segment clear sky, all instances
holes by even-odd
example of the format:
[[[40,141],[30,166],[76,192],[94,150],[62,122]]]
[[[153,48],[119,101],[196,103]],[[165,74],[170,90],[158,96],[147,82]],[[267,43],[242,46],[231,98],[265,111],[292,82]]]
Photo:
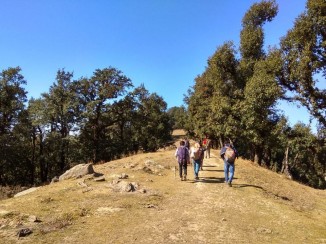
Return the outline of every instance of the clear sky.
[[[18,66],[22,67],[22,73],[27,81],[25,88],[28,92],[28,97],[38,98],[42,92],[48,92],[50,87],[55,81],[56,71],[63,68],[67,71],[74,73],[74,80],[83,77],[90,77],[95,70],[111,66],[120,70],[137,86],[143,83],[150,92],[155,92],[162,97],[170,107],[183,105],[183,99],[189,87],[193,85],[195,77],[204,71],[209,57],[214,53],[217,47],[230,40],[238,47],[241,27],[241,20],[245,13],[255,1],[251,0],[0,0],[1,5],[0,26],[0,70]],[[265,25],[265,45],[278,45],[280,39],[292,27],[295,19],[305,8],[306,0],[277,0],[279,7],[279,12],[274,21]],[[308,124],[309,117],[303,108],[297,110],[296,106],[281,103],[280,108],[284,109],[291,122],[301,121]]]

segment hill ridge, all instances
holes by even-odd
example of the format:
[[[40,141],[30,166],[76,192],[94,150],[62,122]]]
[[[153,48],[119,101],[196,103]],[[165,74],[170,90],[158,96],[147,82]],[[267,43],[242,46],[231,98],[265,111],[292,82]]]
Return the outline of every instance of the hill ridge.
[[[212,150],[212,158],[204,160],[204,170],[199,172],[200,181],[193,181],[192,167],[188,167],[188,181],[182,183],[175,174],[176,161],[174,157],[174,147],[157,152],[136,155],[94,166],[95,171],[104,174],[106,181],[97,183],[90,177],[68,180],[42,187],[36,191],[24,196],[0,201],[0,238],[8,243],[14,243],[18,241],[16,234],[21,228],[30,228],[33,232],[30,236],[22,237],[18,242],[31,243],[173,243],[289,243],[326,243],[326,196],[325,191],[313,189],[290,180],[280,175],[241,159],[237,160],[233,187],[228,187],[224,182],[223,163],[217,150]],[[123,174],[128,175],[127,179],[119,179],[119,181],[136,183],[144,191],[126,192],[117,192],[107,186]],[[30,222],[31,216],[35,216],[40,222]]]

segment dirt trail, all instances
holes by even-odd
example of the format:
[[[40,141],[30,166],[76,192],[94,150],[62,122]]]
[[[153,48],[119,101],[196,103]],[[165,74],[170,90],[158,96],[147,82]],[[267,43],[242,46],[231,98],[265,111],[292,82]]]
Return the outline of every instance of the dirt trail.
[[[320,238],[315,238],[315,232],[322,231],[323,225],[311,226],[312,220],[307,213],[293,211],[293,207],[286,202],[290,200],[272,193],[262,187],[246,182],[241,171],[246,167],[240,164],[236,166],[236,172],[233,187],[230,187],[224,183],[223,161],[217,157],[217,150],[210,159],[205,159],[203,169],[200,173],[198,182],[193,180],[193,167],[188,167],[188,181],[184,182],[177,177],[168,176],[169,181],[164,183],[169,193],[158,210],[149,214],[146,223],[147,228],[146,235],[151,237],[144,238],[144,235],[138,237],[141,243],[308,243],[326,243],[326,233]],[[310,232],[306,232],[308,228],[301,225],[303,219],[307,222],[310,218]]]

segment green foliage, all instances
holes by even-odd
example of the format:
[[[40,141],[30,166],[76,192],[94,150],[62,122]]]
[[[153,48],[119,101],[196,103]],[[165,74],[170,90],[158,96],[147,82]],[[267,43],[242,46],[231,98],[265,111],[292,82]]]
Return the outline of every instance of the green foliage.
[[[272,21],[275,16],[276,16],[278,11],[278,7],[275,1],[276,0],[265,0],[258,3],[253,4],[248,11],[247,11],[242,20],[242,24],[243,26],[252,27],[262,26],[266,21]]]
[[[112,158],[111,152],[106,151],[107,145],[111,144],[108,137],[106,136],[108,128],[115,123],[112,116],[112,108],[114,100],[125,94],[127,88],[132,86],[130,79],[123,75],[122,72],[114,68],[110,67],[102,70],[98,69],[94,72],[93,76],[89,79],[85,78],[76,81],[75,87],[79,98],[81,114],[81,139],[83,142],[85,149],[88,153],[92,152],[92,157],[88,158],[94,162],[102,160],[107,160]]]
[[[294,94],[294,95],[288,99],[298,101],[305,106],[313,117],[317,118],[320,123],[326,126],[326,90],[321,90],[315,85],[320,81],[317,74],[324,78],[326,77],[326,60],[325,56],[326,40],[325,30],[326,16],[326,2],[322,0],[311,0],[307,2],[307,11],[299,16],[296,20],[294,26],[281,41],[281,52],[284,63],[282,73],[279,77],[280,84]]]
[[[28,172],[29,161],[23,156],[26,151],[24,147],[26,144],[23,138],[20,137],[19,133],[15,133],[20,121],[25,115],[25,107],[24,103],[26,100],[26,93],[22,85],[26,84],[24,77],[20,74],[21,70],[18,66],[17,68],[8,68],[7,70],[3,70],[0,74],[0,184],[4,184],[8,183],[15,184],[16,174],[25,171],[24,177]]]
[[[163,146],[171,140],[171,133],[172,129],[164,100],[156,94],[151,94],[142,86],[132,91],[127,93],[127,89],[133,86],[131,81],[118,70],[112,67],[101,70],[97,69],[91,78],[83,78],[73,81],[73,74],[62,69],[57,72],[56,80],[50,88],[48,93],[44,93],[39,99],[32,98],[29,102],[27,111],[23,106],[26,99],[24,90],[21,86],[26,83],[22,76],[19,68],[6,70],[1,73],[1,93],[0,115],[1,121],[0,146],[0,184],[19,184],[26,185],[39,184],[61,174],[71,166],[78,163],[107,161],[142,150],[147,151],[154,151]]]
[[[173,138],[171,137],[172,131],[172,127],[170,123],[170,118],[167,112],[166,113],[167,106],[166,102],[159,96],[155,93],[151,94],[147,91],[143,85],[134,90],[134,95],[137,102],[136,113],[136,119],[133,124],[134,124],[134,141],[140,148],[146,152],[155,151],[159,148],[164,146],[166,142],[170,141]]]
[[[310,128],[302,124],[296,124],[293,129],[290,133],[288,144],[290,151],[290,170],[294,178],[306,184],[314,186],[320,188],[324,188],[326,185],[324,180],[323,182],[323,170],[325,170],[325,165],[321,156],[325,154],[325,144],[320,144],[316,137],[312,134]]]
[[[183,106],[179,107],[173,107],[169,109],[168,110],[167,112],[170,118],[170,124],[172,125],[173,129],[184,129],[187,125],[188,121],[188,117],[186,108]]]
[[[243,28],[240,34],[240,51],[241,57],[237,59],[236,50],[231,41],[217,48],[216,52],[210,57],[205,71],[195,79],[195,84],[186,99],[189,117],[193,124],[191,133],[201,137],[208,134],[211,138],[222,140],[228,139],[235,144],[242,156],[250,159],[261,165],[279,172],[285,172],[294,179],[318,188],[325,188],[326,167],[324,162],[325,154],[325,91],[317,88],[315,74],[325,74],[325,20],[326,6],[324,0],[308,0],[307,5],[308,10],[297,19],[294,27],[281,42],[281,49],[264,50],[264,35],[263,26],[267,21],[271,21],[277,15],[278,7],[275,0],[254,3],[244,16],[242,23]],[[293,128],[289,126],[286,118],[277,111],[276,106],[279,99],[298,100],[322,123],[317,136],[313,135],[308,127],[297,125]],[[289,92],[294,92],[294,96],[289,98]]]
[[[238,62],[235,57],[236,53],[232,42],[226,42],[225,44],[217,48],[217,49],[213,56],[208,59],[208,66],[203,74],[195,79],[194,91],[188,99],[188,109],[195,133],[200,139],[206,135],[216,139],[220,138],[224,139],[225,137],[234,138],[238,128],[237,124],[240,121],[237,112],[234,108],[238,106],[240,99],[241,101],[243,84],[237,73],[238,66]]]
[[[0,134],[9,133],[17,122],[19,114],[24,110],[24,102],[26,102],[26,93],[22,85],[25,85],[26,83],[23,76],[20,73],[21,70],[19,66],[15,68],[8,68],[7,70],[3,70],[0,74]]]

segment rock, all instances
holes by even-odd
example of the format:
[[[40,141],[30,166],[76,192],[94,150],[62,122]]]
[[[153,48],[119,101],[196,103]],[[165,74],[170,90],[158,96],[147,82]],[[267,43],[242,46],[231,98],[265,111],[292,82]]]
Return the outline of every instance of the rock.
[[[78,183],[77,181],[77,185],[81,186],[82,187],[88,187],[88,185],[84,182],[86,181],[79,181]]]
[[[17,236],[20,237],[24,237],[31,234],[32,232],[29,228],[25,228],[23,229],[22,229],[17,232]]]
[[[31,188],[30,188],[24,191],[18,193],[13,196],[16,197],[17,197],[25,195],[35,191],[40,187],[33,187]]]
[[[134,191],[138,190],[140,187],[138,183],[136,182],[131,182],[131,184],[133,187]]]
[[[142,167],[140,167],[139,170],[143,170],[144,172],[152,174],[153,172],[154,171],[150,168],[146,166]]]
[[[37,216],[31,215],[28,217],[28,221],[31,222],[41,222],[41,220],[39,220]]]
[[[120,192],[133,192],[139,189],[139,184],[134,182],[130,183],[131,182],[117,180],[113,180],[108,186],[110,188],[115,191]]]
[[[11,214],[12,212],[5,210],[1,210],[0,208],[0,217],[1,217]]]
[[[131,162],[128,163],[123,166],[123,168],[127,168],[131,169],[136,167],[136,164],[131,163]]]
[[[52,184],[59,181],[59,179],[56,175],[51,181],[51,185]]]
[[[95,183],[96,182],[105,181],[105,177],[103,176],[98,177],[94,178]]]
[[[267,228],[261,227],[260,226],[257,230],[258,233],[267,234],[271,234],[272,232],[272,230]]]
[[[127,179],[128,177],[129,176],[125,173],[122,173],[120,177],[119,175],[119,179]]]
[[[60,181],[72,178],[78,178],[84,176],[88,174],[94,174],[93,164],[91,163],[87,164],[80,164],[75,166],[69,170],[67,171],[59,177],[59,181]]]
[[[145,208],[157,208],[157,205],[152,204],[149,204],[145,205]]]
[[[89,187],[85,188],[87,189],[83,189],[82,193],[85,193],[93,190],[93,188]]]

